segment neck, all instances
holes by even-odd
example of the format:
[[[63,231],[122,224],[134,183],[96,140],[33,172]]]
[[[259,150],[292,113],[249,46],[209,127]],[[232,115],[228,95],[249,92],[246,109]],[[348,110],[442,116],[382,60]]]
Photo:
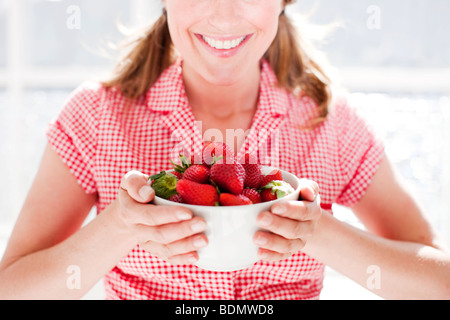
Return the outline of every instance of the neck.
[[[224,85],[219,85],[209,82],[205,79],[197,72],[189,66],[185,64],[183,66],[183,78],[187,97],[190,105],[194,113],[205,115],[221,120],[225,120],[243,113],[252,112],[256,110],[259,95],[260,75],[260,70],[259,65],[251,72],[244,77],[230,84]]]

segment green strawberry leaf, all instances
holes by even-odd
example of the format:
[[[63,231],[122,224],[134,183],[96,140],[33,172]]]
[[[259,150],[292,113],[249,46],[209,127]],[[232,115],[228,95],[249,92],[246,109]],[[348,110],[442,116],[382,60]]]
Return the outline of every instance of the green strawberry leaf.
[[[181,154],[179,156],[181,164],[181,165],[178,164],[171,160],[170,161],[172,164],[175,171],[183,174],[187,168],[188,169],[191,166],[190,159]]]
[[[212,159],[212,161],[211,165],[213,165],[220,160],[224,158],[223,155],[221,155],[217,157],[214,155]]]
[[[157,178],[153,179],[152,187],[155,191],[155,193],[158,197],[163,198],[167,200],[172,196],[176,194],[177,194],[176,186],[178,181],[178,178],[174,175],[170,173],[165,173],[167,172],[163,171],[162,172],[156,175],[152,176]]]
[[[160,173],[153,175],[149,177],[149,180],[154,181],[152,180],[156,180],[160,178],[166,174],[166,172],[165,171],[161,171]]]
[[[191,165],[190,160],[191,159],[186,158],[184,155],[180,154],[180,159],[183,166],[189,167]]]

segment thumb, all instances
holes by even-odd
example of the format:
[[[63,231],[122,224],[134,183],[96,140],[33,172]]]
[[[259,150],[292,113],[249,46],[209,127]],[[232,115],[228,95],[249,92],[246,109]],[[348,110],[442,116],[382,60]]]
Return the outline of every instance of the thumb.
[[[306,179],[301,179],[300,184],[300,191],[299,200],[304,201],[308,201],[312,202],[315,201],[319,194],[319,187],[317,183],[315,181]]]
[[[147,203],[151,202],[154,198],[155,192],[149,184],[148,176],[138,171],[129,171],[123,178],[121,184],[121,189],[127,191],[130,196],[136,201],[142,203]]]

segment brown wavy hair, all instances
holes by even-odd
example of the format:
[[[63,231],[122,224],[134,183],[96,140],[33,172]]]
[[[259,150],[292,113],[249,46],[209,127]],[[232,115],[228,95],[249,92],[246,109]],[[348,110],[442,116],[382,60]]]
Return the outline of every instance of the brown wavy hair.
[[[317,116],[312,120],[312,124],[316,125],[322,122],[328,114],[328,109],[331,99],[331,81],[322,67],[314,59],[310,44],[301,35],[290,19],[283,11],[279,18],[279,25],[276,37],[264,56],[276,74],[278,84],[297,96],[305,95],[311,98],[317,105]],[[106,88],[118,88],[124,96],[132,99],[141,97],[157,80],[162,73],[167,68],[175,61],[176,57],[167,22],[167,14],[164,10],[158,20],[139,38],[131,42],[132,48],[117,66],[115,74],[113,78],[103,83]],[[294,0],[284,0],[286,6],[296,1]]]

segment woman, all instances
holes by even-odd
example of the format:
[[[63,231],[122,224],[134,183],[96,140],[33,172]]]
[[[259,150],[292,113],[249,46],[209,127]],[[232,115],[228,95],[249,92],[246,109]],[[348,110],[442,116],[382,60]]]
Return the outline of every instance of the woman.
[[[124,61],[117,76],[108,83],[84,85],[72,95],[57,120],[51,124],[48,133],[49,144],[45,151],[40,168],[22,210],[2,261],[0,270],[0,298],[80,298],[104,276],[108,299],[318,299],[322,286],[324,263],[366,287],[370,270],[379,270],[379,284],[367,287],[384,298],[450,298],[450,256],[443,248],[415,202],[398,182],[379,142],[343,99],[332,97],[328,78],[301,44],[296,41],[291,23],[283,11],[289,0],[166,0],[164,13]],[[234,147],[237,154],[252,151],[262,152],[256,146],[264,145],[271,150],[269,162],[308,179],[301,191],[301,199],[261,213],[257,221],[262,230],[254,236],[261,260],[250,268],[234,272],[209,272],[195,267],[198,249],[207,245],[204,221],[183,208],[156,207],[150,204],[155,194],[147,182],[147,175],[169,168],[170,158],[181,149],[192,150],[208,129],[216,129],[225,137],[228,129],[250,131],[246,139],[239,139]],[[333,202],[351,207],[369,231],[356,229],[335,219],[330,212]],[[82,226],[85,217],[95,204],[100,214],[89,224]],[[73,270],[78,272],[78,285],[67,285]],[[270,136],[261,138],[258,133],[265,130]]]

